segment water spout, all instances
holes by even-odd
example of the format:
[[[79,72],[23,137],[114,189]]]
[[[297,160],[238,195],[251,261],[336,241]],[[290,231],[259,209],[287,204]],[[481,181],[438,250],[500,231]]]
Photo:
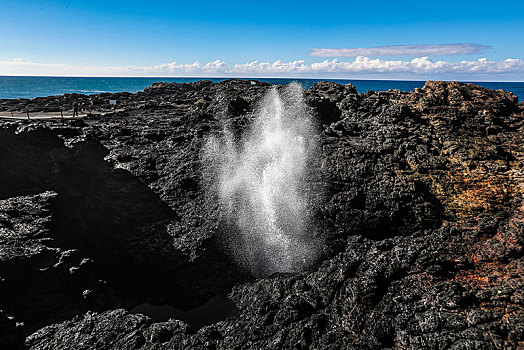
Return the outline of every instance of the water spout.
[[[230,233],[228,238],[229,245],[239,263],[248,267],[254,275],[267,275],[274,272],[294,272],[302,269],[315,258],[317,242],[313,239],[308,204],[308,163],[315,149],[312,119],[308,109],[303,99],[303,90],[299,84],[292,84],[280,93],[275,87],[263,98],[255,114],[254,120],[250,128],[240,140],[235,140],[232,132],[226,123],[222,137],[209,139],[207,147],[208,160],[216,164],[218,182],[216,187],[221,205],[227,218],[238,230],[238,234]]]

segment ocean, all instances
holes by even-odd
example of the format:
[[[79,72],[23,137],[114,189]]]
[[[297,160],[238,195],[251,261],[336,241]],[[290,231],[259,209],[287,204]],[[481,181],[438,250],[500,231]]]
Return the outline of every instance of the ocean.
[[[206,79],[215,82],[223,81],[228,78],[153,78],[85,77],[34,77],[0,76],[0,99],[11,99],[24,98],[28,99],[69,93],[92,94],[107,92],[138,92],[155,82],[163,81],[183,83]],[[425,81],[377,80],[353,80],[331,79],[298,79],[276,78],[251,78],[257,80],[275,84],[287,84],[295,80],[307,88],[317,82],[328,80],[343,84],[352,83],[359,92],[374,91],[381,91],[391,89],[397,89],[405,91],[410,91],[417,87],[422,87]],[[520,101],[524,100],[524,82],[471,82],[477,85],[492,89],[501,89],[512,92],[518,96]]]

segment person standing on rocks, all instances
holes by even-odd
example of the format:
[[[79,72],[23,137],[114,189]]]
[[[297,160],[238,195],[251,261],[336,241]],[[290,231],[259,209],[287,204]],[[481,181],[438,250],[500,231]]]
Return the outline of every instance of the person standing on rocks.
[[[74,102],[73,105],[73,117],[80,115],[78,114],[79,106],[78,102]]]

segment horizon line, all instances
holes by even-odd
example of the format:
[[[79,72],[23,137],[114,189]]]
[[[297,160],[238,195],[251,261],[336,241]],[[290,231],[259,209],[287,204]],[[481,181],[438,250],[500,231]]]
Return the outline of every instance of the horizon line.
[[[319,77],[314,78],[294,77],[242,77],[220,76],[93,76],[59,75],[4,75],[0,74],[0,77],[23,77],[27,78],[31,77],[36,78],[128,78],[169,79],[199,79],[203,80],[212,79],[242,79],[246,80],[269,79],[286,79],[291,80],[295,79],[304,80],[323,80],[327,81],[334,80],[357,81],[395,81],[416,82],[439,81],[451,82],[455,81],[465,83],[486,83],[484,82],[492,83],[524,83],[524,81],[508,80],[475,80],[441,79],[424,79],[420,80],[402,79],[368,79],[346,78],[341,78]]]

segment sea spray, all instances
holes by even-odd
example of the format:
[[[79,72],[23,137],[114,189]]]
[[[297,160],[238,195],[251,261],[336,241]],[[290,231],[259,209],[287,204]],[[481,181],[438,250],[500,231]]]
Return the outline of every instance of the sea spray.
[[[228,123],[227,118],[223,118],[224,128],[221,136],[210,138],[205,150],[206,162],[214,165],[217,183],[215,187],[226,221],[231,224],[226,231],[228,246],[239,263],[247,267],[256,275],[266,275],[276,272],[292,272],[301,270],[316,257],[318,243],[313,237],[313,229],[309,218],[308,197],[310,193],[308,187],[308,164],[315,149],[312,119],[304,100],[302,87],[297,84],[290,84],[280,93],[275,86],[268,92],[259,105],[250,128],[240,137],[235,138],[235,134]]]

